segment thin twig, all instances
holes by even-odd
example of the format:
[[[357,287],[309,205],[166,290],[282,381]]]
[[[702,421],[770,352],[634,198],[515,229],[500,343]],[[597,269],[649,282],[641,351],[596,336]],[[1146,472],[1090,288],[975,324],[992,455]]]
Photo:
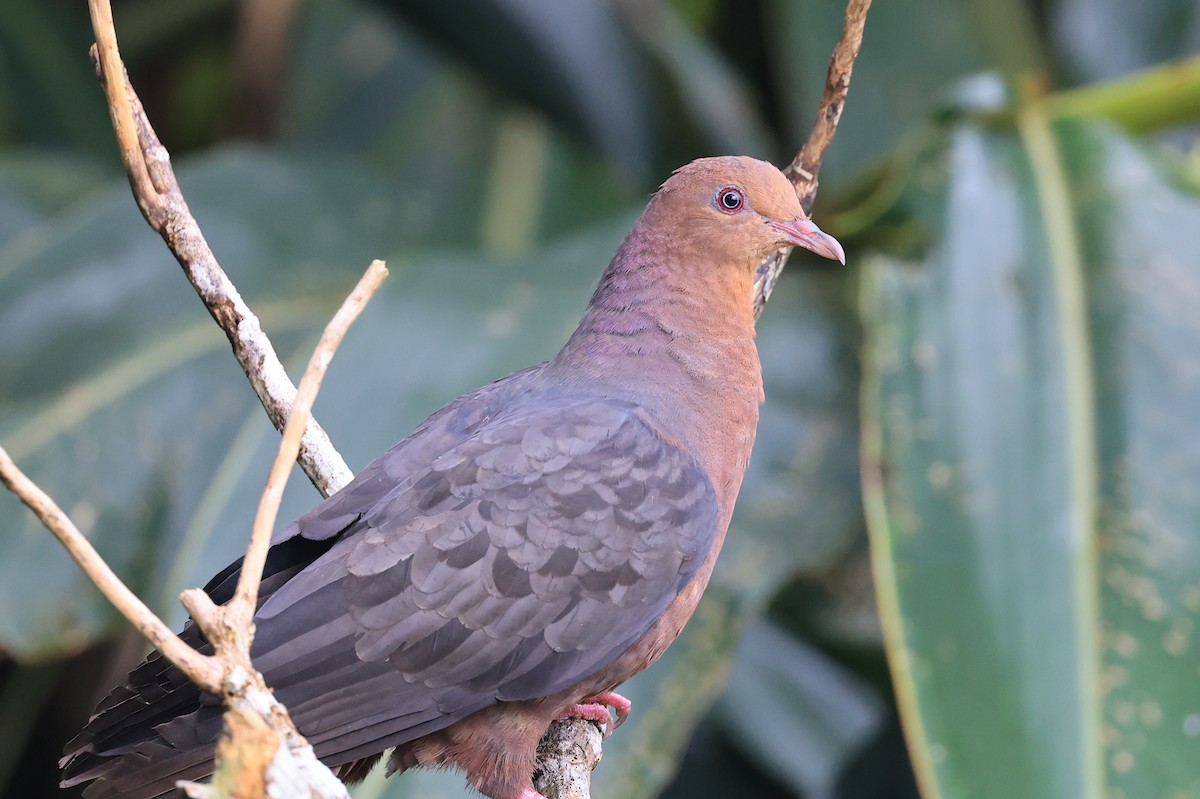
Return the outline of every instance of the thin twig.
[[[280,501],[299,447],[301,435],[329,363],[346,332],[387,276],[388,271],[382,261],[376,260],[371,265],[325,329],[302,377],[290,417],[285,427],[278,452],[260,500],[252,531],[251,541],[246,553],[234,598],[227,606],[233,623],[249,626],[255,609],[260,581]]]
[[[805,212],[810,213],[819,183],[818,177],[824,154],[836,132],[846,100],[853,67],[860,51],[867,13],[872,0],[849,0],[841,36],[832,55],[815,124],[803,147],[785,170],[795,186]]]
[[[819,183],[818,177],[824,154],[834,136],[843,111],[853,67],[861,47],[863,32],[871,0],[849,0],[840,39],[835,47],[830,63],[816,121],[808,139],[784,172],[791,179],[805,214],[811,213]],[[754,305],[755,316],[760,315],[793,248],[788,247],[778,251],[763,261],[756,270]]]
[[[191,680],[208,691],[220,689],[220,669],[213,659],[197,652],[184,642],[135,595],[118,577],[60,507],[38,486],[19,469],[5,450],[0,446],[0,481],[37,516],[58,539],[81,569],[120,613]]]
[[[329,798],[347,796],[344,786],[316,759],[312,749],[292,721],[285,707],[278,703],[250,656],[258,591],[278,507],[299,446],[301,435],[326,371],[345,334],[388,274],[384,262],[375,260],[326,327],[308,363],[260,503],[234,597],[222,607],[215,606],[205,592],[196,588],[183,592],[181,600],[216,651],[223,672],[220,693],[234,717],[244,716],[247,710],[262,715],[270,728],[285,742],[304,794]],[[227,726],[232,731],[223,751],[239,753],[227,763],[232,774],[220,776],[231,780],[256,782],[245,763],[263,763],[260,749],[264,739],[251,724],[238,724],[235,720]],[[236,732],[239,728],[249,734],[245,739],[239,739]],[[188,788],[190,795],[203,794],[203,790]],[[228,766],[219,760],[218,772]]]
[[[259,321],[220,266],[189,209],[175,178],[168,151],[159,141],[127,77],[117,47],[109,0],[89,0],[97,43],[92,52],[108,103],[134,196],[148,223],[164,240],[212,316],[225,333],[237,358],[273,424],[282,432],[297,393]],[[348,483],[353,475],[316,420],[310,417],[301,444],[298,461],[311,481],[325,497]]]
[[[103,73],[103,84],[112,87],[111,91],[106,91],[110,114],[125,168],[136,197],[151,199],[157,195],[151,184],[146,162],[140,147],[132,109],[125,92],[124,70],[119,53],[109,0],[89,0],[89,11],[96,38],[96,63]]]

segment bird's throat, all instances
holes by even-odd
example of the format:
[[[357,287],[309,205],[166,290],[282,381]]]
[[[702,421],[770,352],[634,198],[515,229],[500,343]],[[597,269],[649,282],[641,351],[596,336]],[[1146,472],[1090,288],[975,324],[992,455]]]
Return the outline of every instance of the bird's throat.
[[[706,263],[690,251],[634,228],[605,273],[579,326],[549,368],[562,376],[635,399],[663,422],[667,433],[685,440],[718,472],[730,471],[719,477],[718,493],[735,492],[748,461],[763,395],[760,362],[755,344],[752,308],[752,270],[736,265]]]
[[[617,379],[632,374],[644,383],[649,370],[683,371],[690,379],[672,387],[680,390],[688,383],[723,382],[748,378],[755,384],[760,382],[752,312],[753,272],[739,264],[714,263],[682,236],[674,241],[639,224],[633,229],[602,276],[584,317],[556,360],[559,365]],[[755,374],[730,373],[729,366],[742,366]]]

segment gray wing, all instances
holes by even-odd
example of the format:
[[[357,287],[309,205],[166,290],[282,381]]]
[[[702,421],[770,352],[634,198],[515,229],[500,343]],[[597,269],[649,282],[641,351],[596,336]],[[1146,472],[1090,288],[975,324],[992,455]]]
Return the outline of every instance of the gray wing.
[[[364,511],[405,484],[437,457],[463,442],[494,418],[530,392],[530,384],[546,366],[540,362],[457,398],[433,413],[408,435],[358,473],[350,483],[292,523],[276,531],[272,538],[272,546],[298,536],[315,541],[330,539],[345,531],[360,519]],[[205,587],[210,592],[226,578],[240,567],[239,560]]]
[[[254,660],[320,756],[345,763],[426,734],[496,701],[529,699],[557,692],[598,671],[647,631],[693,574],[713,544],[719,512],[713,486],[695,457],[664,440],[633,405],[617,401],[558,398],[535,402],[477,426],[474,432],[376,501],[321,531],[340,525],[341,538],[325,554],[268,598],[258,611]]]

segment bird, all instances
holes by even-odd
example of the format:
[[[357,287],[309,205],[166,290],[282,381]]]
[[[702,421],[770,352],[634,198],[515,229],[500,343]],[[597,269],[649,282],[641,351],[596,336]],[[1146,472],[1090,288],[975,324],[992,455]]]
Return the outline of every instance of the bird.
[[[505,377],[447,403],[337,492],[273,535],[257,603],[252,660],[319,757],[347,782],[361,779],[389,749],[388,774],[416,767],[458,769],[475,789],[493,799],[543,799],[531,783],[538,741],[554,719],[576,717],[620,724],[631,706],[616,688],[661,656],[691,616],[712,574],[751,455],[764,390],[755,337],[753,289],[757,264],[780,249],[798,246],[845,264],[843,247],[809,220],[789,179],[771,163],[744,156],[702,158],[678,169],[659,187],[605,269],[577,328],[554,358]],[[62,786],[88,783],[84,797],[142,799],[172,795],[176,782],[210,776],[223,708],[155,651],[103,700],[83,730],[64,748]],[[218,605],[231,599],[241,568],[239,559],[204,587]],[[203,650],[208,644],[190,621],[182,638]]]

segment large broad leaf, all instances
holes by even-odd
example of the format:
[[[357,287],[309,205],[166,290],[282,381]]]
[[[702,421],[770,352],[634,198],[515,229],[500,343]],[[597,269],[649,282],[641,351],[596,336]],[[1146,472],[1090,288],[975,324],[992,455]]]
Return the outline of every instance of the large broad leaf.
[[[866,493],[888,647],[915,762],[926,797],[1155,797],[1200,795],[1197,618],[1200,614],[1200,439],[1194,418],[1200,395],[1200,332],[1194,312],[1200,302],[1200,197],[1144,151],[1100,123],[1049,124],[1032,110],[1014,132],[963,125],[920,159],[908,206],[929,237],[919,262],[877,257],[863,276],[862,309],[868,336],[864,398]]]
[[[138,588],[161,592],[161,557],[175,559],[178,542],[245,420],[252,419],[252,401],[222,338],[189,289],[160,241],[141,222],[123,180],[83,204],[24,231],[10,246],[0,281],[0,442],[76,519],[114,566]],[[368,175],[346,163],[295,165],[235,151],[182,174],[182,180],[216,247],[249,297],[271,296],[259,309],[287,351],[320,325],[325,308],[372,254],[366,241],[386,241],[395,226],[375,207],[385,193],[374,187]],[[82,647],[106,626],[112,615],[40,526],[5,492],[0,552],[0,649],[31,657]],[[274,274],[244,268],[266,260],[278,265]]]

